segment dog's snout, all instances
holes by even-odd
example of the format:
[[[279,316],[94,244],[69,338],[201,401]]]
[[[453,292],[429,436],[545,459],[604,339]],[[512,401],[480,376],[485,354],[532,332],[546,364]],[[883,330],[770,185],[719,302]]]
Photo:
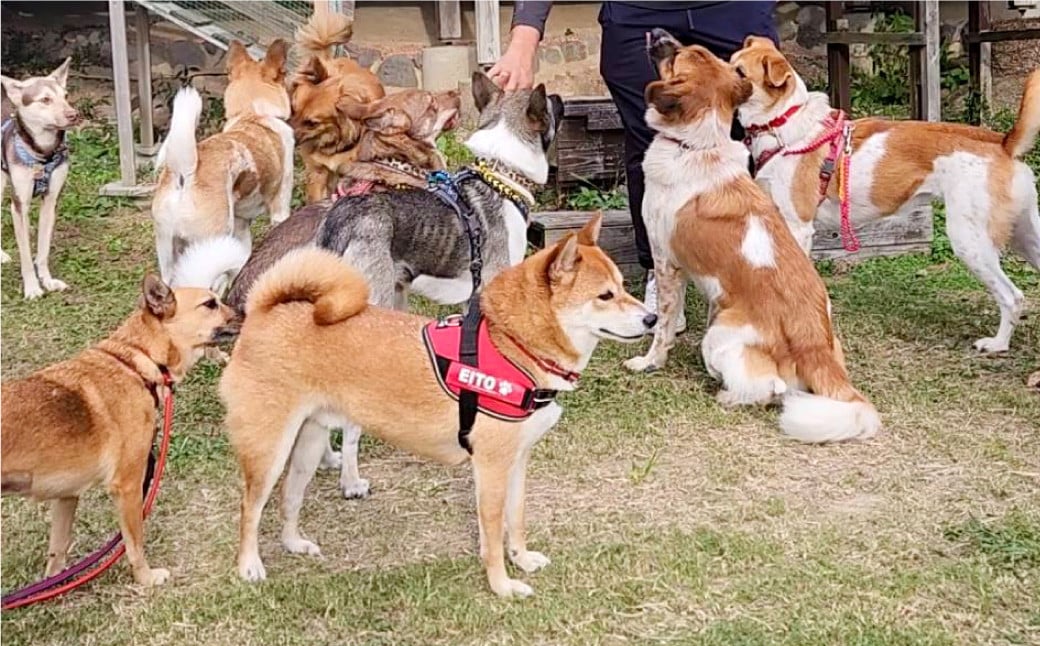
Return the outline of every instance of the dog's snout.
[[[658,320],[658,316],[654,313],[649,313],[643,318],[643,322],[646,328],[650,329],[654,327]]]

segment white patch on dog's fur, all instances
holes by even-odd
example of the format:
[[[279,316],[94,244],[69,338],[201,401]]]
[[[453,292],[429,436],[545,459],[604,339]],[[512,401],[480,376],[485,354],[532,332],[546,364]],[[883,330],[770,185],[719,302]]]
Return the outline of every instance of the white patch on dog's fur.
[[[783,399],[783,411],[780,417],[780,426],[784,433],[806,443],[821,443],[836,442],[856,438],[864,440],[874,436],[881,429],[881,420],[875,408],[867,402],[845,402],[803,392],[791,392]]]
[[[758,268],[771,267],[776,267],[773,240],[758,216],[751,216],[748,220],[747,229],[741,247],[741,253],[751,266]]]
[[[715,303],[724,293],[721,284],[717,277],[711,276],[701,276],[693,275],[691,278],[698,289],[709,303]]]
[[[445,305],[453,305],[465,302],[470,296],[472,292],[472,280],[470,271],[466,271],[454,278],[439,278],[426,275],[419,275],[412,282],[410,286],[411,291],[437,303]]]
[[[501,120],[491,128],[476,131],[465,141],[465,146],[476,156],[499,161],[522,174],[537,184],[547,183],[549,166],[545,155],[538,141],[528,144],[522,141]]]
[[[194,287],[208,289],[222,295],[229,286],[248,259],[251,251],[250,246],[232,236],[220,236],[199,241],[189,246],[182,255],[178,258],[170,284],[173,288]]]
[[[512,201],[504,200],[503,205],[503,214],[508,234],[509,265],[516,265],[523,261],[527,246],[527,223],[524,217]]]
[[[719,398],[722,403],[729,405],[748,405],[766,403],[786,391],[786,385],[780,377],[752,378],[746,371],[745,348],[760,343],[762,339],[755,328],[751,325],[735,326],[713,325],[706,332],[701,344],[702,356],[707,370],[712,377],[723,382],[724,390],[719,393]]]

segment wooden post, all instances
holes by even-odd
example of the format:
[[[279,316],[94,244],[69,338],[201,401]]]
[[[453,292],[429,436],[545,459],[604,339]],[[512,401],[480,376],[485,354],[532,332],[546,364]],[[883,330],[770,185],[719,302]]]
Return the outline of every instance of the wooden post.
[[[968,44],[969,78],[969,89],[970,87],[968,118],[971,123],[978,124],[981,120],[981,103],[983,98],[982,87],[982,72],[983,58],[982,54],[983,42],[969,38]],[[968,3],[968,36],[978,35],[989,27],[987,3],[973,0]]]
[[[475,0],[476,28],[476,44],[477,64],[482,65],[493,65],[501,55],[500,42],[500,24],[499,0]]]
[[[827,45],[830,104],[834,107],[843,110],[847,113],[851,113],[850,72],[850,45],[829,42]],[[829,1],[825,4],[827,32],[834,32],[847,30],[847,22],[844,18],[844,2],[836,1]]]
[[[121,177],[119,181],[101,188],[102,195],[123,195],[135,193],[136,184],[136,163],[131,111],[130,89],[126,26],[126,20],[123,0],[109,0],[108,5],[109,11],[113,74]]]
[[[148,12],[145,6],[139,4],[136,9],[135,16],[135,22],[138,74],[138,94],[140,129],[140,153],[149,157],[156,153],[153,124],[150,49],[150,29]]]
[[[439,26],[439,40],[448,42],[460,40],[462,36],[461,9],[459,0],[439,0],[437,3],[437,11]]]
[[[941,72],[940,57],[941,51],[940,28],[940,13],[939,0],[925,0],[923,30],[925,37],[925,41],[923,61],[925,67],[922,71],[924,82],[923,89],[924,117],[929,121],[937,122],[942,120],[941,109]]]
[[[908,68],[910,93],[909,91],[910,109],[910,117],[915,120],[924,120],[925,106],[925,59],[923,47],[918,46],[909,48],[909,63]],[[911,6],[911,15],[913,20],[915,32],[922,33],[924,20],[923,1],[914,1]]]

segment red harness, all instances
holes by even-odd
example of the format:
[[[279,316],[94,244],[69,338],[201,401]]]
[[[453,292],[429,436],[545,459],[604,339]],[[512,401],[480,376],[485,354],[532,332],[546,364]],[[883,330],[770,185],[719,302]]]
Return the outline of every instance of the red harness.
[[[438,382],[447,394],[457,401],[464,390],[477,393],[477,410],[503,421],[521,421],[527,419],[537,410],[553,402],[558,391],[538,388],[531,374],[502,355],[490,339],[486,318],[480,321],[477,340],[477,366],[470,366],[459,361],[463,316],[451,316],[443,319],[432,321],[423,328],[422,335]],[[577,373],[566,373],[573,376],[573,380],[577,379]]]
[[[846,251],[854,252],[859,250],[860,244],[852,227],[850,215],[849,174],[852,151],[851,124],[842,110],[833,110],[823,122],[824,129],[821,135],[802,148],[788,150],[782,139],[773,131],[784,123],[803,106],[797,105],[789,109],[783,114],[764,125],[751,125],[746,128],[747,136],[744,143],[750,147],[752,135],[764,132],[771,132],[780,142],[780,146],[763,152],[755,161],[756,175],[771,160],[778,154],[785,156],[794,156],[806,154],[817,150],[825,144],[829,144],[829,151],[821,166],[819,173],[818,205],[825,200],[831,179],[837,169],[839,176],[838,185],[842,243]],[[841,156],[841,166],[837,165]]]

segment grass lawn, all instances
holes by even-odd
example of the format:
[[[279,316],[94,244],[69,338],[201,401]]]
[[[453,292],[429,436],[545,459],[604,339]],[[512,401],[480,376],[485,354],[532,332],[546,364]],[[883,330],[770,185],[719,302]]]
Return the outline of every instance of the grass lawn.
[[[1040,396],[1023,385],[1027,374],[1040,367],[1040,275],[1013,259],[1006,264],[1031,304],[1033,314],[1017,330],[1009,357],[977,357],[970,343],[994,332],[999,317],[993,300],[952,256],[942,235],[931,255],[869,261],[840,271],[824,266],[853,380],[881,410],[886,428],[874,441],[825,447],[804,447],[780,437],[775,410],[722,411],[712,398],[716,386],[703,370],[698,349],[704,306],[692,290],[687,304],[691,325],[664,371],[650,376],[630,376],[619,364],[641,348],[603,345],[575,394],[564,396],[565,416],[534,452],[529,480],[529,544],[554,559],[548,569],[525,578],[537,591],[530,600],[502,601],[488,590],[478,558],[473,489],[469,469],[433,466],[367,439],[362,448],[362,473],[374,484],[372,498],[347,502],[337,495],[335,474],[320,471],[303,510],[302,527],[324,550],[320,559],[281,553],[274,505],[265,516],[260,544],[270,579],[262,585],[243,584],[235,573],[239,493],[238,474],[221,427],[223,412],[215,391],[219,368],[202,363],[179,390],[171,461],[156,510],[147,524],[147,552],[152,566],[172,569],[172,580],[159,590],[137,588],[123,562],[86,589],[37,607],[5,613],[0,626],[6,644],[207,644],[614,644],[627,643],[778,644],[1040,644]],[[8,379],[73,354],[105,335],[133,309],[142,273],[155,265],[147,207],[95,197],[97,187],[117,173],[113,134],[86,130],[73,139],[73,178],[62,199],[53,256],[54,274],[71,284],[70,291],[31,302],[21,300],[17,263],[4,266],[2,278],[2,367]],[[45,508],[19,499],[3,498],[2,577],[5,591],[35,579],[44,571],[47,529]],[[105,494],[94,491],[80,506],[73,557],[94,549],[117,525]],[[16,258],[9,218],[4,218],[3,247]]]

